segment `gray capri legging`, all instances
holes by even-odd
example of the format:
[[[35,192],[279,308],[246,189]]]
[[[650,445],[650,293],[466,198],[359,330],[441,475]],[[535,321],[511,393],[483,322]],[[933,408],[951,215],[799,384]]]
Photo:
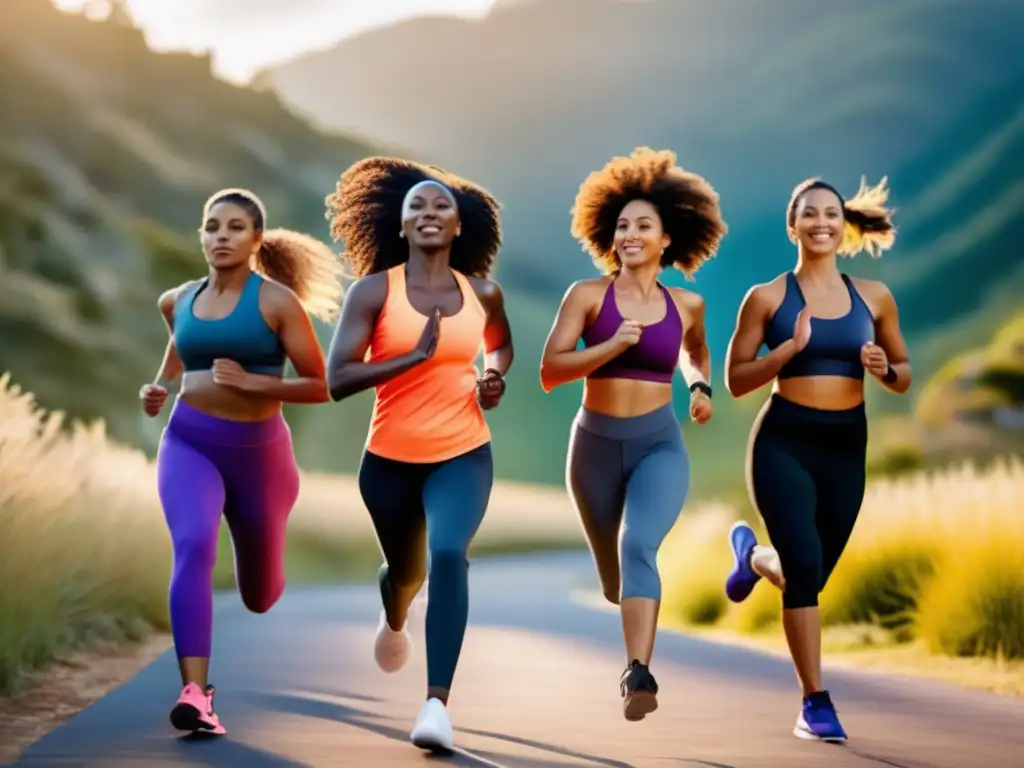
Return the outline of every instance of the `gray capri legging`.
[[[690,465],[680,426],[670,404],[638,417],[618,418],[581,408],[573,423],[567,456],[566,481],[587,538],[606,599],[616,605],[623,599],[640,597],[661,600],[661,584],[656,559],[659,548],[678,518],[687,496],[690,477]]]

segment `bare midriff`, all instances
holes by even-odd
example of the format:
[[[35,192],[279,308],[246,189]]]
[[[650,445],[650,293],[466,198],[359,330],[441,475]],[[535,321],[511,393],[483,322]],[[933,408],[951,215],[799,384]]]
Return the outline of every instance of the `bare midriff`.
[[[213,416],[234,421],[251,422],[262,421],[276,416],[282,409],[281,401],[256,394],[243,392],[218,384],[214,381],[212,372],[208,370],[187,372],[183,374],[179,398],[192,407]]]
[[[844,410],[856,407],[864,401],[863,382],[859,380],[840,376],[808,376],[776,380],[772,390],[786,400],[807,407],[823,410]]]
[[[640,416],[654,411],[672,402],[672,385],[664,383],[630,379],[607,378],[609,379],[586,379],[584,386],[583,406],[591,411],[619,418],[626,418]]]

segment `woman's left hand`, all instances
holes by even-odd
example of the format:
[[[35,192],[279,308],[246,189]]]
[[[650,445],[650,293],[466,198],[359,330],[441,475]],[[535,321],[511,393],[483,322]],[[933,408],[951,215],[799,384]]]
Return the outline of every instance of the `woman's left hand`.
[[[483,410],[489,410],[497,406],[506,389],[506,385],[504,379],[498,371],[489,368],[476,383],[476,397],[478,402]]]
[[[710,420],[713,414],[713,408],[711,398],[699,389],[691,393],[690,402],[690,416],[693,421],[699,424],[703,424]]]
[[[219,358],[214,361],[212,368],[213,379],[215,383],[243,391],[246,391],[251,378],[249,373],[244,370],[236,361],[225,358]]]
[[[883,377],[888,373],[889,363],[885,350],[876,344],[869,342],[861,348],[861,361],[866,370],[870,373],[879,378]]]

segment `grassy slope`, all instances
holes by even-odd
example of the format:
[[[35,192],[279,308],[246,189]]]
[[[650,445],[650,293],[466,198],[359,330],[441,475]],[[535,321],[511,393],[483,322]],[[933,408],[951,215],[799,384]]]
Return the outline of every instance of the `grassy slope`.
[[[138,384],[152,377],[167,337],[154,305],[159,291],[205,271],[196,237],[203,202],[216,188],[238,185],[254,189],[268,204],[272,226],[294,227],[326,238],[323,198],[342,169],[373,149],[352,141],[316,133],[278,104],[274,96],[229,86],[211,77],[206,58],[151,53],[137,29],[58,14],[46,0],[13,0],[5,4],[5,23],[0,30],[0,258],[0,365],[48,406],[65,409],[74,416],[105,417],[114,436],[152,446],[160,425],[142,419],[134,402]]]

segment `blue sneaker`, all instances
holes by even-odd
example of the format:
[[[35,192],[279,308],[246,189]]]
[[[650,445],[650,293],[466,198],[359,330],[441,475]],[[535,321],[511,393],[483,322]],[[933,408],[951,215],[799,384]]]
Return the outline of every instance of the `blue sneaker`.
[[[758,543],[752,527],[741,521],[734,524],[729,533],[730,543],[734,558],[734,567],[727,578],[725,588],[728,598],[735,603],[739,603],[745,600],[750,594],[761,576],[753,570],[750,560],[753,548]]]
[[[820,691],[804,698],[801,712],[793,731],[794,736],[807,740],[817,740],[829,742],[843,742],[847,740],[847,735],[840,722],[828,691]]]

